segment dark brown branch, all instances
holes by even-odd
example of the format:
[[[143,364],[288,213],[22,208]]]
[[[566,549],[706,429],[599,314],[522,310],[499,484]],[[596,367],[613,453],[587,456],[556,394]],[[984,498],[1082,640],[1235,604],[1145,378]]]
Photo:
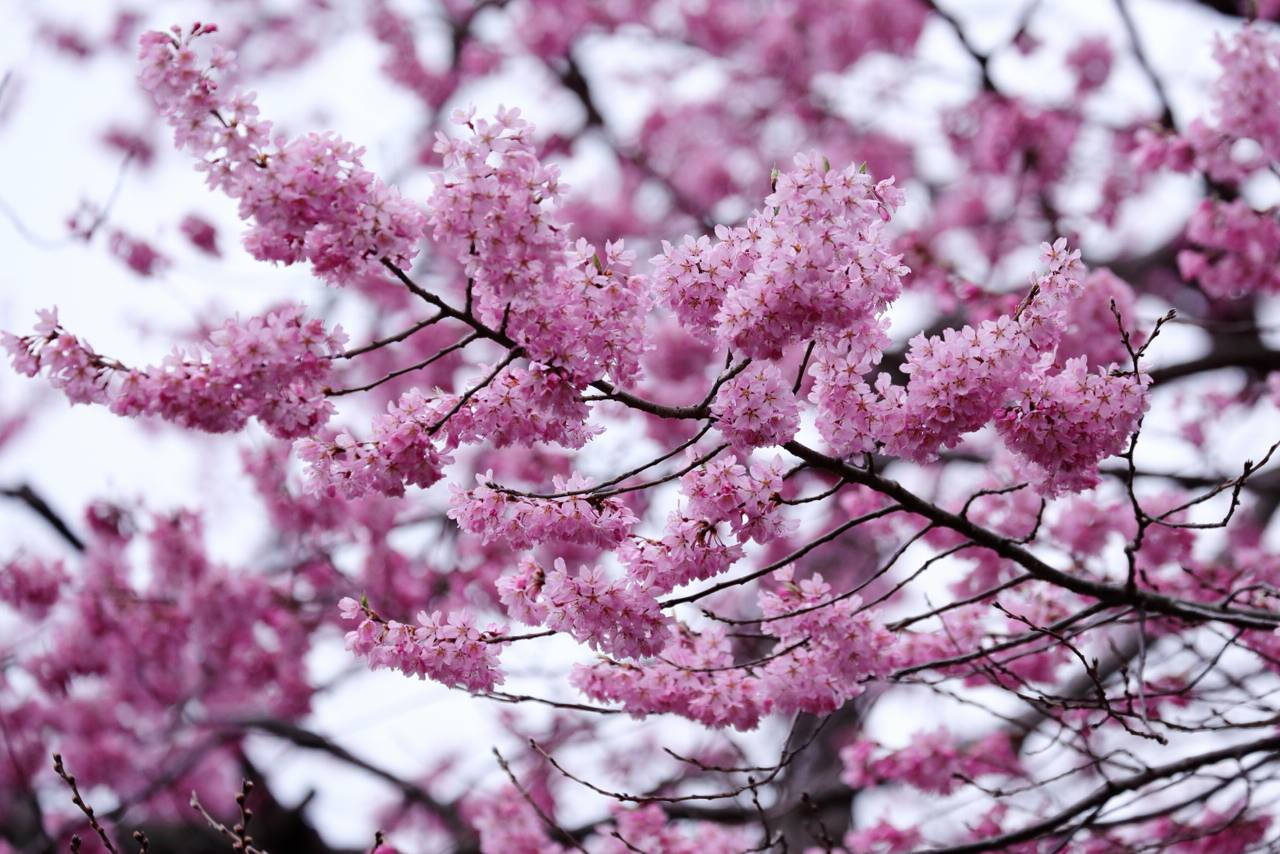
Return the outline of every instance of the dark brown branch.
[[[0,495],[19,500],[40,516],[55,532],[75,550],[81,552],[85,551],[85,543],[70,527],[66,521],[51,507],[45,499],[27,483],[14,487],[0,489]]]

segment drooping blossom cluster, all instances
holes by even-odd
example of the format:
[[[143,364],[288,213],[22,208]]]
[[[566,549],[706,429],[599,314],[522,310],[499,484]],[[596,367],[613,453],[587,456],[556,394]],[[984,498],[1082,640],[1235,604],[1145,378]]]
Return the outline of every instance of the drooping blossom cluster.
[[[305,319],[301,306],[290,306],[242,321],[230,320],[210,333],[202,346],[186,351],[176,350],[159,365],[137,370],[100,355],[60,325],[56,310],[42,311],[33,335],[20,337],[5,332],[3,342],[19,372],[31,377],[42,373],[74,403],[101,403],[122,416],[156,416],[184,427],[212,432],[228,432],[242,429],[250,417],[256,417],[271,434],[284,439],[311,434],[326,422],[333,408],[323,393],[331,372],[331,356],[340,352],[345,336],[339,327],[326,331],[318,319]]]
[[[309,260],[317,274],[335,284],[345,284],[363,275],[380,272],[382,258],[406,268],[417,254],[425,223],[423,213],[363,166],[361,149],[330,134],[308,134],[289,141],[272,141],[272,123],[259,118],[253,92],[222,93],[217,76],[234,76],[234,57],[216,45],[209,60],[201,61],[195,40],[216,30],[212,25],[195,24],[189,31],[147,32],[139,42],[140,81],[175,132],[175,143],[198,158],[210,186],[238,200],[240,217],[251,224],[244,245],[258,259],[290,264]]]
[[[664,254],[654,258],[657,291],[685,324],[720,338],[750,357],[778,358],[785,347],[811,339],[823,344],[851,333],[881,338],[877,317],[899,294],[905,269],[889,250],[882,228],[903,197],[891,180],[874,181],[867,172],[853,165],[838,170],[816,157],[798,155],[793,169],[776,175],[774,191],[764,201],[765,207],[739,228],[717,230],[718,244],[687,240],[679,247],[664,243]]]
[[[790,531],[790,524],[781,511],[783,472],[779,460],[753,462],[748,468],[731,456],[725,456],[695,468],[681,478],[682,492],[688,500],[687,506],[670,511],[660,538],[636,537],[623,543],[619,555],[630,576],[640,583],[659,591],[668,591],[693,581],[710,578],[722,573],[744,555],[743,545],[751,540],[764,544]],[[736,540],[727,538],[728,532],[721,532],[721,525],[727,525]]]
[[[719,430],[736,448],[746,450],[757,447],[781,445],[793,438],[799,426],[799,409],[796,399],[776,366],[768,362],[756,362],[721,387],[711,407],[712,414],[716,417]]]
[[[1280,84],[1280,42],[1268,35],[1261,27],[1247,26],[1229,39],[1217,37],[1213,54],[1223,68],[1214,88],[1214,107],[1219,129],[1232,137],[1252,139],[1261,146],[1263,152],[1271,161],[1280,161],[1280,120],[1270,96]]]
[[[497,589],[501,600],[512,617],[526,623],[565,632],[577,640],[612,656],[634,658],[650,656],[661,650],[671,629],[652,593],[626,578],[610,579],[601,566],[582,567],[575,573],[570,571],[563,558],[557,558],[549,571],[531,559],[525,558],[515,571],[498,580]]]
[[[959,741],[954,733],[945,728],[914,734],[908,747],[896,750],[886,750],[872,741],[860,740],[842,749],[840,755],[845,768],[841,778],[850,787],[858,789],[885,782],[904,783],[920,790],[944,795],[952,793],[959,785],[986,775],[1019,776],[1022,770],[1008,735],[999,733],[965,744]]]
[[[538,543],[559,541],[614,548],[625,538],[637,521],[636,517],[620,499],[590,495],[590,480],[575,474],[567,478],[557,475],[552,480],[553,497],[541,497],[516,494],[494,486],[492,471],[477,476],[478,486],[468,491],[455,486],[452,492],[449,516],[457,521],[460,528],[480,536],[483,542],[502,541],[512,548],[525,549]]]
[[[65,567],[58,561],[47,561],[27,556],[20,556],[4,563],[0,578],[0,602],[20,612],[38,619],[43,618],[60,597],[61,589],[68,579]]]
[[[352,498],[375,492],[393,496],[403,495],[406,483],[427,488],[443,477],[443,468],[452,460],[438,448],[434,434],[444,416],[437,405],[416,388],[387,406],[387,411],[374,418],[369,441],[359,441],[349,433],[341,433],[329,441],[305,439],[297,443],[296,449],[300,459],[310,464],[311,483],[317,490]]]
[[[864,682],[884,675],[895,661],[894,638],[856,596],[837,597],[820,575],[794,582],[794,567],[788,566],[774,573],[777,589],[762,591],[759,598],[762,632],[777,639],[771,654],[755,663],[737,664],[723,627],[710,626],[697,634],[682,630],[674,635],[653,664],[622,664],[610,661],[575,668],[572,682],[591,698],[619,702],[636,717],[658,712],[675,713],[714,727],[754,728],[769,712],[827,714],[864,691]]]
[[[1186,279],[1197,281],[1207,294],[1216,298],[1232,298],[1254,293],[1271,294],[1280,292],[1280,225],[1273,212],[1256,212],[1244,201],[1221,202],[1205,199],[1187,222],[1186,235],[1195,247],[1182,250],[1178,255],[1179,270]]]
[[[475,118],[471,113],[455,113],[454,122],[469,129],[470,137],[452,138],[440,132],[435,148],[445,164],[430,201],[430,222],[436,242],[464,269],[472,290],[476,315],[494,328],[502,327],[533,361],[560,370],[577,386],[606,374],[618,382],[634,378],[643,346],[643,318],[649,307],[645,280],[628,273],[635,256],[620,243],[607,244],[602,255],[584,240],[572,241],[557,215],[562,188],[557,168],[540,163],[534,146],[531,127],[516,110],[500,110],[493,121]]]
[[[1104,323],[1098,303],[1105,298],[1109,314],[1113,284],[1098,276],[1085,278],[1078,252],[1067,252],[1064,239],[1043,248],[1048,267],[1016,312],[930,337],[912,338],[903,371],[909,378],[905,386],[894,385],[887,374],[881,374],[873,388],[855,371],[868,366],[865,359],[852,369],[836,370],[819,359],[814,369],[816,380],[813,396],[819,406],[818,425],[829,442],[844,453],[872,450],[881,445],[887,452],[921,462],[935,459],[940,450],[956,446],[964,436],[994,421],[1009,428],[1000,431],[1009,447],[1043,472],[1036,482],[1050,492],[1083,489],[1095,482],[1097,462],[1122,450],[1124,440],[1133,432],[1145,407],[1144,382],[1131,374],[1089,374],[1083,357],[1055,366],[1054,357],[1064,335],[1071,334],[1068,353],[1086,346],[1080,339]],[[1066,409],[1077,404],[1092,414],[1080,418],[1076,432],[1055,438],[1051,428],[1062,426],[1062,411],[1033,413],[1032,400],[1048,401],[1057,397]],[[1096,360],[1121,357],[1127,353],[1101,343],[1087,346]],[[1054,455],[1068,446],[1074,454],[1067,465],[1054,465]],[[1085,421],[1104,411],[1115,418],[1102,425]],[[1087,308],[1075,306],[1083,293],[1094,290]],[[1121,341],[1119,327],[1102,341]],[[1122,296],[1116,306],[1131,309]],[[1074,382],[1082,390],[1069,392]]]
[[[1098,484],[1097,461],[1121,452],[1145,410],[1145,386],[1148,378],[1127,374],[1090,373],[1083,356],[1069,360],[1059,373],[1050,373],[1045,359],[1028,372],[1020,384],[1017,403],[999,412],[996,428],[1009,449],[1020,455],[1029,466],[1033,481],[1047,495],[1090,488]]]
[[[761,679],[777,710],[786,713],[801,711],[813,714],[831,713],[865,690],[866,681],[884,676],[894,663],[895,636],[882,625],[875,610],[864,606],[859,595],[836,594],[820,574],[795,581],[793,564],[774,572],[775,588],[761,592],[759,598],[763,631],[777,638],[775,654],[788,649],[764,665]]]
[[[343,620],[358,621],[357,627],[346,634],[346,647],[354,654],[366,660],[371,669],[395,669],[409,676],[428,678],[448,686],[463,688],[473,693],[491,691],[504,680],[498,662],[503,633],[496,625],[480,631],[470,613],[454,612],[446,616],[439,612],[418,614],[414,625],[379,618],[356,600],[346,597],[338,604]]]
[[[772,706],[759,677],[735,665],[732,647],[723,626],[712,625],[694,633],[683,627],[672,635],[654,663],[637,664],[609,661],[575,667],[570,681],[589,698],[620,703],[625,710],[636,717],[662,713],[675,713],[711,727],[731,727],[743,731],[754,729]]]

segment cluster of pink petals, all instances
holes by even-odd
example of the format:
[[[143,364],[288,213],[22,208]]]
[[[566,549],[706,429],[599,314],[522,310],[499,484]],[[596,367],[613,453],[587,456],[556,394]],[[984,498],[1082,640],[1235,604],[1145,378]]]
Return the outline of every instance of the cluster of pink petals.
[[[1191,820],[1181,820],[1168,816],[1159,817],[1143,830],[1148,839],[1178,840],[1168,849],[1175,854],[1243,854],[1263,848],[1268,844],[1265,840],[1274,821],[1273,816],[1243,809],[1239,803],[1224,810],[1205,808]]]
[[[711,578],[724,572],[743,555],[743,546],[749,539],[766,544],[790,531],[793,523],[780,512],[784,472],[779,458],[769,462],[755,461],[748,470],[732,456],[725,456],[694,469],[681,478],[682,491],[688,500],[687,506],[670,512],[660,538],[634,537],[624,542],[618,556],[627,567],[628,575],[646,587],[665,592],[693,581]],[[727,524],[737,542],[720,529]]]
[[[901,828],[883,819],[863,829],[851,830],[844,836],[842,848],[834,849],[827,854],[898,854],[915,850],[923,844],[923,837],[916,827]],[[816,854],[810,850],[806,850],[805,854]]]
[[[523,367],[513,364],[502,369],[492,381],[478,392],[448,422],[444,430],[453,443],[487,442],[495,446],[530,445],[541,442],[555,443],[570,448],[580,448],[601,431],[601,427],[587,423],[589,409],[582,399],[579,389],[562,369],[534,361]],[[448,404],[457,403],[459,399],[446,396],[441,400]]]
[[[930,337],[919,335],[911,341],[903,371],[909,378],[905,387],[895,385],[882,373],[872,388],[859,373],[870,365],[866,357],[839,370],[819,358],[814,370],[817,379],[812,395],[818,404],[818,428],[838,452],[853,453],[878,449],[922,463],[957,445],[965,435],[995,422],[1008,446],[1031,466],[1037,485],[1051,494],[1096,484],[1096,464],[1103,458],[1120,451],[1145,407],[1145,382],[1130,374],[1096,374],[1088,376],[1085,355],[1099,364],[1128,359],[1111,307],[1113,298],[1123,319],[1132,315],[1132,293],[1107,272],[1086,276],[1077,251],[1067,251],[1064,239],[1043,247],[1047,268],[1016,312]],[[1060,356],[1083,352],[1080,357],[1054,360]]]
[[[785,467],[780,456],[770,461],[753,460],[748,468],[732,456],[715,459],[681,477],[682,492],[688,500],[688,514],[713,522],[727,521],[740,542],[750,539],[763,544],[791,531],[792,524],[780,512],[784,483]]]
[[[567,478],[558,475],[553,478],[553,493],[576,493],[553,498],[543,498],[516,494],[493,486],[493,475],[491,471],[477,476],[478,486],[469,491],[453,486],[448,514],[463,530],[479,535],[484,543],[501,542],[515,549],[525,549],[544,542],[566,542],[612,548],[622,542],[637,521],[629,507],[617,498],[600,498],[587,494],[591,481],[575,473]]]
[[[1123,451],[1130,435],[1136,430],[1146,408],[1145,390],[1148,380],[1145,376],[1120,373],[1090,373],[1083,357],[1068,360],[1059,373],[1050,373],[1045,360],[1028,371],[1027,381],[1021,384],[1016,403],[1001,411],[995,425],[1005,444],[1027,463],[1032,480],[1045,495],[1079,491],[1098,484],[1097,462]]]
[[[1067,321],[1054,354],[1059,365],[1076,356],[1083,356],[1091,367],[1103,367],[1113,364],[1131,365],[1131,359],[1120,334],[1116,314],[1120,315],[1120,322],[1129,335],[1131,346],[1138,348],[1145,340],[1143,333],[1136,328],[1136,297],[1131,286],[1106,268],[1092,271],[1083,279],[1080,293],[1066,305]]]
[[[1251,139],[1257,142],[1270,161],[1280,160],[1280,117],[1274,107],[1274,94],[1280,86],[1280,41],[1269,36],[1261,26],[1246,26],[1229,39],[1217,38],[1213,54],[1223,69],[1214,89],[1215,112],[1220,130],[1234,137]]]
[[[1037,186],[1047,186],[1061,178],[1070,158],[1082,122],[1078,112],[1043,107],[1026,100],[983,91],[970,101],[944,115],[944,126],[953,150],[977,174],[989,176],[1018,175]]]
[[[619,557],[627,567],[628,575],[639,583],[656,591],[665,592],[695,580],[711,578],[724,572],[743,555],[742,545],[723,538],[715,521],[689,516],[674,510],[668,517],[662,536],[657,539],[642,537],[627,540],[619,550]]]
[[[361,442],[345,431],[330,441],[303,439],[295,446],[300,459],[310,464],[311,484],[317,491],[353,499],[373,492],[395,496],[404,495],[406,484],[427,488],[442,478],[444,466],[451,462],[451,458],[437,447],[434,433],[443,418],[438,405],[418,389],[412,389],[387,406],[387,411],[373,418],[370,440]]]
[[[810,79],[821,72],[839,72],[870,52],[909,53],[918,40],[927,19],[927,7],[916,0],[795,0],[761,5],[747,0],[725,0],[714,5],[682,4],[679,8],[689,39],[711,53],[728,56],[753,65],[774,68],[784,84],[807,92]]]
[[[196,214],[187,214],[180,223],[179,229],[192,245],[206,254],[216,257],[221,255],[217,242],[217,231],[214,225],[202,217]]]
[[[735,665],[732,648],[723,626],[711,625],[696,634],[683,628],[673,634],[654,663],[636,664],[608,661],[576,666],[570,680],[584,695],[599,701],[616,702],[636,718],[658,713],[674,713],[714,728],[732,727],[744,731],[754,729],[771,708],[771,703],[758,677]]]
[[[984,426],[995,416],[1023,369],[1028,347],[1018,323],[1006,315],[979,325],[946,330],[939,336],[912,338],[903,371],[909,378],[906,388],[889,385],[883,375],[876,385],[884,401],[868,423],[890,453],[918,461],[930,461],[943,449],[955,447],[965,435]]]
[[[1224,202],[1205,199],[1187,222],[1186,235],[1196,248],[1182,250],[1177,257],[1180,272],[1187,281],[1196,281],[1209,296],[1216,298],[1232,298],[1254,293],[1265,294],[1280,293],[1280,225],[1273,212],[1262,213],[1255,211],[1243,200]]]
[[[770,362],[755,362],[721,387],[712,403],[711,412],[716,417],[718,429],[736,449],[748,452],[753,448],[785,444],[793,438],[799,427],[799,409],[796,397],[776,366]]]
[[[549,571],[526,557],[515,571],[499,579],[496,585],[500,599],[513,618],[532,625],[541,625],[563,632],[593,648],[615,657],[640,658],[653,655],[663,648],[670,633],[670,624],[652,593],[626,578],[610,579],[602,567],[583,567],[571,574],[562,558],[557,558]]]
[[[55,311],[42,311],[33,336],[19,337],[5,332],[3,339],[18,371],[30,376],[43,372],[53,386],[62,390],[73,403],[100,403],[122,416],[156,416],[185,427],[211,432],[227,432],[241,430],[250,417],[256,417],[271,434],[284,439],[310,434],[326,422],[333,408],[323,393],[331,368],[331,356],[339,352],[345,337],[339,328],[326,332],[320,320],[305,320],[301,306],[289,306],[241,322],[229,321],[211,333],[202,347],[189,352],[175,351],[158,366],[135,370],[103,357],[60,326]]]
[[[117,791],[139,791],[163,768],[172,768],[174,752],[200,751],[201,760],[186,770],[178,769],[176,783],[204,795],[235,783],[235,747],[210,746],[198,722],[251,714],[290,720],[307,712],[312,689],[300,664],[308,649],[314,625],[299,620],[280,579],[230,570],[207,557],[198,516],[180,512],[151,519],[139,515],[131,526],[112,527],[99,515],[74,573],[65,573],[55,564],[20,559],[0,567],[0,600],[41,621],[39,642],[8,646],[6,667],[29,674],[15,709],[8,694],[4,715],[10,739],[6,762],[0,765],[0,785],[28,785],[46,768],[51,734],[84,786],[108,786]],[[175,726],[173,708],[187,708],[191,725]],[[144,528],[146,536],[133,541],[133,527]],[[164,798],[153,803],[163,811]]]
[[[682,630],[673,636],[656,663],[624,664],[608,661],[576,668],[570,681],[591,698],[619,703],[634,716],[668,711],[714,727],[754,728],[762,717],[770,712],[828,714],[865,690],[865,682],[884,676],[895,662],[895,638],[866,611],[857,597],[836,598],[821,575],[793,582],[793,566],[776,571],[777,591],[761,591],[762,630],[778,639],[768,658],[754,664],[735,664],[728,640],[720,627],[709,627],[698,635]]]
[[[758,598],[763,618],[762,629],[777,638],[773,658],[762,669],[761,680],[775,710],[785,714],[801,711],[813,714],[829,714],[865,690],[865,682],[884,676],[894,663],[896,638],[876,620],[875,612],[864,608],[858,596],[835,597],[829,584],[818,574],[795,582],[793,565],[774,572],[775,590],[762,590]]]
[[[498,662],[503,632],[497,625],[481,632],[470,613],[454,612],[445,617],[438,611],[431,614],[419,612],[416,625],[374,618],[359,602],[348,597],[339,602],[340,614],[348,621],[359,621],[357,627],[345,635],[347,649],[364,659],[371,669],[395,669],[407,675],[431,679],[447,686],[461,688],[476,693],[491,691],[504,680]]]
[[[362,150],[330,134],[310,134],[291,140],[271,140],[272,124],[259,118],[252,93],[223,94],[215,75],[235,73],[231,55],[215,46],[210,60],[203,64],[195,49],[195,39],[214,31],[215,27],[196,24],[190,31],[148,32],[139,40],[140,81],[175,132],[175,143],[197,157],[210,185],[239,200],[241,218],[251,223],[244,245],[256,258],[291,264],[307,259],[319,275],[334,284],[344,284],[371,273],[380,273],[382,258],[406,268],[416,255],[426,222],[421,211],[362,167]]]
[[[845,769],[841,779],[852,788],[859,789],[887,782],[902,783],[924,791],[945,795],[953,792],[960,783],[990,774],[1016,776],[1022,773],[1021,765],[1014,752],[1008,735],[1000,733],[966,744],[959,741],[953,733],[943,728],[927,732],[914,734],[908,747],[888,752],[872,741],[859,740],[841,750],[840,757]]]
[[[1132,155],[1139,172],[1154,172],[1162,170],[1184,173],[1201,171],[1214,181],[1225,184],[1237,184],[1266,164],[1267,160],[1260,150],[1252,153],[1236,145],[1236,138],[1198,118],[1191,121],[1183,133],[1164,132],[1149,128],[1139,130]]]
[[[0,602],[23,614],[38,620],[43,618],[58,600],[62,586],[69,579],[65,568],[60,561],[48,561],[30,557],[20,556],[9,560],[0,565]]]
[[[331,439],[309,438],[298,443],[299,456],[310,465],[312,487],[322,492],[354,498],[375,492],[393,496],[403,495],[407,484],[426,488],[443,478],[443,468],[452,461],[449,451],[460,444],[487,442],[496,446],[552,442],[578,448],[598,431],[585,423],[587,409],[574,387],[556,370],[533,362],[526,369],[509,364],[467,400],[460,395],[440,393],[430,396],[416,387],[405,393],[372,421],[370,439],[362,441],[346,431]],[[584,527],[580,533],[589,538],[589,531]]]
[[[1084,94],[1095,90],[1103,86],[1109,78],[1114,60],[1114,54],[1109,42],[1105,37],[1082,38],[1065,57],[1066,63],[1076,76],[1076,94]]]
[[[899,294],[905,269],[890,251],[882,227],[903,198],[891,180],[876,182],[863,170],[853,165],[837,171],[819,158],[798,155],[792,170],[779,174],[763,210],[754,214],[743,227],[717,230],[718,246],[707,241],[687,242],[678,249],[664,242],[664,253],[653,260],[658,291],[686,325],[700,327],[753,358],[778,358],[787,346],[810,339],[821,341],[851,329],[878,325],[877,317]]]
[[[563,854],[567,849],[549,839],[549,829],[546,823],[522,793],[513,786],[489,796],[474,796],[467,799],[463,806],[464,816],[479,836],[479,849],[484,852],[517,852],[521,854]]]
[[[643,318],[649,308],[646,279],[628,274],[635,255],[618,243],[607,244],[602,255],[584,240],[570,241],[567,225],[558,221],[560,186],[557,168],[540,164],[532,139],[532,128],[516,110],[499,110],[493,122],[458,111],[452,119],[469,130],[471,135],[455,139],[440,133],[435,147],[445,166],[430,200],[430,221],[436,241],[456,260],[468,276],[477,315],[492,326],[502,327],[533,361],[558,368],[580,384],[607,374],[622,383],[637,375],[643,346]]]
[[[108,251],[137,274],[146,277],[157,275],[170,265],[169,260],[147,241],[133,236],[119,229],[112,229],[108,239]]]

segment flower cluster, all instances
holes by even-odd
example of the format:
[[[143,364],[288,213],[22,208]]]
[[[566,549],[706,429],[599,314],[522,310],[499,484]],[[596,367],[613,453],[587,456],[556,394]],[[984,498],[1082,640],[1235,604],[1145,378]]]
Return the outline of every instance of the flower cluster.
[[[590,665],[577,665],[571,677],[572,683],[587,696],[597,700],[620,703],[626,711],[637,717],[658,713],[674,713],[714,728],[731,727],[744,731],[754,729],[772,707],[759,678],[735,666],[731,645],[722,626],[711,625],[696,634],[684,628],[673,634],[654,663],[635,664],[606,661]]]
[[[553,477],[553,491],[561,496],[548,498],[518,495],[494,486],[492,471],[477,476],[478,486],[468,492],[456,486],[452,489],[450,515],[462,529],[479,535],[484,543],[500,541],[513,548],[524,549],[543,542],[569,542],[608,548],[616,547],[626,536],[637,520],[629,508],[618,498],[598,498],[589,494],[590,481],[579,475]]]
[[[1256,140],[1270,161],[1280,160],[1280,117],[1275,109],[1272,95],[1280,85],[1280,42],[1270,37],[1260,26],[1246,26],[1228,40],[1218,38],[1213,52],[1223,69],[1214,89],[1215,109],[1220,129],[1231,136]]]
[[[842,749],[840,755],[845,768],[841,779],[849,786],[858,789],[885,782],[904,783],[920,790],[944,795],[952,793],[960,782],[991,774],[1014,776],[1022,773],[1021,765],[1006,734],[998,733],[968,744],[959,743],[953,733],[945,729],[912,735],[909,747],[888,752],[872,741],[860,740]]]
[[[654,258],[657,289],[685,324],[713,333],[748,356],[775,359],[791,344],[810,339],[821,341],[869,326],[878,328],[877,315],[901,293],[901,278],[906,272],[883,238],[882,226],[903,198],[891,180],[876,182],[863,170],[853,165],[837,171],[817,157],[797,156],[793,169],[777,176],[773,193],[765,199],[765,209],[753,215],[743,227],[717,231],[719,242],[714,248],[709,241],[686,242],[678,248],[664,244],[664,254]]]
[[[58,601],[63,585],[68,581],[68,575],[62,563],[21,556],[4,563],[0,570],[0,601],[21,613],[41,620]]]
[[[170,261],[147,241],[133,236],[119,229],[112,229],[108,239],[108,251],[139,275],[146,277],[157,275],[170,265]]]
[[[889,386],[883,377],[876,387],[884,397],[875,421],[869,421],[891,453],[918,461],[932,460],[940,450],[956,446],[964,435],[983,427],[1003,405],[1012,386],[1022,372],[1027,343],[1017,322],[1007,315],[978,325],[946,330],[939,336],[912,338],[903,372],[910,378],[905,388]]]
[[[567,849],[549,839],[547,825],[523,794],[513,786],[491,796],[468,798],[464,805],[464,815],[478,834],[480,850],[484,852],[520,852],[524,854],[562,854]]]
[[[668,517],[661,539],[637,538],[626,541],[619,550],[619,556],[627,568],[628,575],[639,583],[656,591],[668,591],[692,581],[714,577],[724,572],[744,554],[741,544],[727,541],[720,534],[716,521],[686,515],[674,510]]]
[[[1066,63],[1076,76],[1076,94],[1084,94],[1094,91],[1105,84],[1110,75],[1114,61],[1114,54],[1108,40],[1102,37],[1082,38],[1066,57]]]
[[[1099,374],[1085,379],[1086,358],[1060,358],[1082,352],[1097,363],[1108,364],[1128,355],[1110,306],[1113,298],[1122,319],[1132,314],[1132,293],[1105,271],[1087,277],[1077,251],[1068,252],[1064,240],[1043,247],[1047,268],[1016,312],[926,338],[923,334],[912,339],[902,371],[910,377],[905,387],[893,385],[887,374],[881,374],[872,388],[860,374],[869,366],[867,357],[832,365],[820,356],[814,368],[819,430],[843,454],[882,448],[891,454],[922,462],[935,459],[940,450],[956,446],[965,435],[996,421],[1009,448],[1029,459],[1038,474],[1036,482],[1051,493],[1081,489],[1096,482],[1096,463],[1119,450],[1145,408],[1145,379]],[[1072,431],[1063,424],[1066,410],[1079,405],[1078,429]],[[1039,401],[1055,400],[1063,401],[1053,412],[1032,413]],[[1102,412],[1117,419],[1084,427]],[[1050,461],[1061,451],[1070,462],[1056,466]],[[1072,397],[1068,391],[1073,384],[1082,386]]]
[[[290,306],[244,321],[229,321],[211,333],[202,347],[189,352],[175,351],[158,366],[135,370],[100,355],[60,326],[55,311],[40,311],[40,322],[31,336],[19,337],[5,332],[3,341],[19,371],[31,377],[41,372],[74,403],[103,403],[122,416],[156,416],[182,426],[214,433],[240,430],[250,417],[256,417],[270,433],[281,438],[293,438],[315,432],[328,418],[333,408],[324,395],[324,384],[330,375],[332,354],[340,352],[345,337],[339,328],[326,332],[319,320],[305,320],[301,306]]]
[[[650,656],[661,650],[671,629],[653,594],[628,579],[609,579],[602,567],[583,567],[575,574],[569,572],[563,559],[557,557],[551,570],[545,570],[531,559],[524,560],[515,572],[497,580],[499,597],[513,618],[535,625],[543,624],[613,656],[631,658]]]
[[[369,441],[360,442],[349,433],[341,433],[330,441],[303,438],[296,446],[300,459],[310,464],[311,483],[318,491],[353,498],[375,492],[393,496],[403,495],[406,483],[426,488],[443,478],[443,469],[452,459],[437,447],[434,434],[443,419],[438,400],[430,400],[419,389],[413,389],[388,405],[386,412],[374,418]]]
[[[572,242],[557,217],[561,190],[557,168],[540,163],[532,141],[532,128],[516,110],[499,110],[493,122],[456,112],[453,121],[468,128],[471,136],[454,139],[440,132],[435,148],[445,164],[430,201],[430,222],[436,240],[464,270],[471,285],[477,316],[494,327],[502,326],[533,361],[562,369],[577,383],[586,383],[607,373],[617,381],[630,380],[638,371],[643,339],[643,317],[649,307],[646,280],[627,273],[635,257],[619,243],[606,244],[603,256],[584,240]]]
[[[146,32],[139,41],[140,81],[175,132],[175,143],[198,158],[211,186],[238,200],[241,218],[251,223],[244,245],[256,258],[291,264],[307,259],[318,274],[334,284],[345,284],[370,273],[380,273],[382,258],[406,268],[416,255],[426,222],[420,210],[362,166],[362,150],[330,134],[311,134],[272,145],[270,122],[259,119],[253,93],[223,94],[215,75],[234,75],[233,57],[216,46],[208,62],[202,65],[193,42],[216,28],[198,23],[190,31]]]
[[[773,574],[779,590],[759,593],[763,630],[777,639],[773,652],[756,665],[735,665],[728,640],[720,627],[710,627],[696,635],[683,629],[674,635],[654,664],[623,664],[608,662],[576,668],[571,681],[590,698],[620,702],[633,716],[669,711],[715,727],[755,728],[762,716],[773,712],[827,714],[864,691],[864,682],[885,675],[895,659],[895,637],[875,622],[856,596],[835,597],[820,575],[795,583],[790,565]]]
[[[481,632],[469,613],[454,612],[446,618],[439,612],[417,614],[417,626],[379,618],[360,603],[348,597],[339,602],[340,614],[348,621],[359,621],[357,627],[345,635],[347,649],[366,660],[371,669],[396,669],[407,675],[431,679],[451,687],[463,688],[473,693],[491,691],[504,680],[497,661],[503,632],[495,625]]]
[[[1059,366],[1072,357],[1083,356],[1089,365],[1095,367],[1130,363],[1129,353],[1119,332],[1121,324],[1130,337],[1130,346],[1139,347],[1145,339],[1142,333],[1135,328],[1136,298],[1132,287],[1109,270],[1100,268],[1091,272],[1083,279],[1080,294],[1067,304],[1067,325],[1057,345],[1055,357]]]
[[[1228,185],[1238,184],[1258,169],[1266,165],[1266,157],[1260,151],[1252,152],[1235,144],[1238,140],[1198,118],[1191,121],[1185,131],[1180,134],[1145,128],[1138,132],[1132,155],[1139,173],[1154,172],[1162,169],[1182,173],[1197,171],[1203,172],[1213,181]]]
[[[795,396],[775,365],[769,362],[756,362],[720,387],[710,411],[716,417],[719,430],[735,448],[749,452],[753,448],[784,444],[793,438],[799,427],[799,410]]]
[[[1049,373],[1046,359],[1029,371],[1018,393],[1017,403],[1001,411],[995,426],[1008,447],[1027,461],[1033,481],[1048,495],[1090,488],[1098,483],[1097,465],[1102,459],[1121,452],[1138,425],[1146,407],[1145,388],[1149,378],[1130,374],[1089,373],[1084,357],[1069,360],[1059,373]]]
[[[208,255],[216,257],[221,255],[217,242],[217,231],[214,225],[199,215],[193,213],[185,215],[179,225],[179,229],[193,246]]]
[[[722,573],[744,555],[743,545],[750,539],[765,544],[791,531],[792,524],[782,513],[783,471],[780,459],[769,462],[755,461],[748,469],[731,456],[726,456],[694,469],[681,478],[682,491],[688,500],[687,506],[671,511],[660,538],[633,537],[622,544],[619,555],[630,577],[639,583],[658,591],[668,591],[692,581],[710,578]],[[727,524],[736,539],[727,539],[721,528]]]
[[[487,441],[496,446],[529,445],[539,442],[553,442],[569,448],[580,448],[602,429],[586,422],[590,412],[581,397],[580,390],[564,371],[535,361],[524,367],[512,364],[505,367],[450,418],[445,430],[452,442],[459,443]],[[446,396],[443,400],[455,405],[463,402],[459,399]]]
[[[1233,298],[1255,293],[1262,294],[1280,293],[1280,224],[1272,213],[1258,213],[1242,200],[1224,202],[1205,199],[1187,222],[1186,235],[1196,248],[1182,249],[1177,258],[1180,272],[1185,279],[1197,282],[1209,296],[1216,298]]]
[[[793,565],[774,572],[776,590],[763,590],[759,597],[763,630],[777,638],[774,658],[764,665],[760,678],[775,710],[787,714],[799,711],[815,714],[828,714],[865,690],[864,682],[885,675],[894,662],[895,637],[877,621],[858,596],[834,596],[829,584],[818,574],[795,582]]]
[[[739,541],[754,540],[759,543],[767,543],[790,531],[792,525],[782,516],[780,504],[784,487],[784,467],[780,457],[767,462],[756,460],[746,467],[733,457],[721,457],[693,470],[681,478],[682,491],[688,500],[687,512],[692,516],[712,522],[728,522]]]

